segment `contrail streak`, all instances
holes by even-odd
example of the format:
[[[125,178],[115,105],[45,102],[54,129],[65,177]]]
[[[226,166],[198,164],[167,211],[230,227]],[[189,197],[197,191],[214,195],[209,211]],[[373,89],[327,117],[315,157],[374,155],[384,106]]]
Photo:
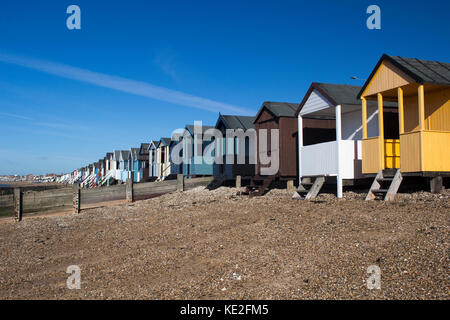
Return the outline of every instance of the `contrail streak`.
[[[251,115],[255,113],[248,109],[216,101],[161,87],[144,82],[125,78],[118,76],[113,76],[63,64],[56,63],[44,60],[32,58],[26,58],[0,53],[0,62],[16,65],[24,67],[60,77],[78,81],[127,93],[181,105],[200,109],[216,113],[220,111],[224,111],[246,115]]]

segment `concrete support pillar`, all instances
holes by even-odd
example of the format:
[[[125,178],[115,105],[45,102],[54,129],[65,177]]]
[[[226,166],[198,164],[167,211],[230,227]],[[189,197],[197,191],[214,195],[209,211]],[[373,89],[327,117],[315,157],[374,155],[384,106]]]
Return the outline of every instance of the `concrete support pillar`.
[[[430,185],[431,193],[441,193],[443,188],[443,180],[442,176],[437,176],[430,179]]]
[[[184,175],[182,174],[177,174],[177,191],[182,191],[180,192],[184,191]]]
[[[17,222],[21,221],[22,220],[23,210],[23,192],[21,188],[20,187],[18,188],[14,188],[14,204],[15,218]]]
[[[236,177],[236,188],[241,188],[241,177],[242,176],[238,175]]]
[[[126,182],[126,200],[129,202],[134,202],[134,196],[133,183],[133,179],[129,178],[128,178]]]
[[[79,183],[75,183],[73,186],[73,204],[74,212],[77,214],[81,213],[80,212],[81,194],[80,184]]]

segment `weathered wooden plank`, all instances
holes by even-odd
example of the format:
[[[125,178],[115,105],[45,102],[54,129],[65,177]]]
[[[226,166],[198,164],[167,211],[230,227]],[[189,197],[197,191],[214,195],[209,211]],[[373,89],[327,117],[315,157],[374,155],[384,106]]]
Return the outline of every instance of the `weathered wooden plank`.
[[[164,180],[166,181],[155,182],[139,183],[134,185],[134,189],[137,190],[147,189],[150,190],[154,189],[155,187],[168,186],[176,186],[177,184],[177,180]]]
[[[14,206],[3,206],[5,207],[0,207],[0,217],[4,217],[13,216],[14,214]]]
[[[214,178],[213,176],[209,176],[205,177],[201,177],[188,179],[185,179],[185,183],[189,184],[192,183],[200,183],[205,182],[203,183],[211,182],[215,179]]]
[[[316,198],[325,182],[325,177],[321,176],[322,177],[318,177],[315,179],[313,184],[307,195],[306,194],[305,199],[312,199]]]
[[[40,213],[61,211],[66,211],[73,210],[73,205],[71,204],[69,205],[64,205],[54,206],[56,205],[38,207],[32,208],[24,208],[23,216],[27,216],[32,215]]]
[[[132,202],[134,201],[133,188],[133,179],[128,178],[127,180],[126,187],[126,198],[128,202]]]
[[[213,182],[214,178],[212,177],[200,177],[202,178],[185,179],[185,190],[187,190],[195,188],[201,186],[206,186],[210,183]]]
[[[80,213],[81,203],[81,196],[80,183],[76,183],[73,187],[73,207],[76,214]]]
[[[236,188],[241,188],[241,176],[239,175],[236,176],[236,182],[235,180],[236,186],[235,184]]]
[[[23,207],[24,213],[36,212],[43,210],[47,210],[67,206],[71,206],[73,198],[71,193],[67,193],[67,189],[62,191],[58,192],[60,194],[52,194],[47,191],[38,192],[34,191],[24,193],[23,199],[24,209]]]
[[[74,191],[70,188],[55,189],[40,191],[28,191],[23,194],[23,213],[27,214],[57,210],[66,210],[74,207]],[[126,184],[117,185],[91,189],[81,189],[80,194],[79,205],[91,204],[126,199]],[[133,197],[137,199],[148,199],[159,195],[176,191],[180,181],[174,180],[166,180],[168,181],[141,183],[133,184]],[[14,214],[14,198],[12,194],[10,195],[4,195],[0,196],[0,215],[7,215],[9,216]],[[191,189],[200,186],[205,186],[213,181],[213,177],[202,177],[184,180],[184,190]]]
[[[13,198],[13,194],[10,194],[6,195],[1,195],[0,198],[0,208],[4,207],[13,206],[13,202],[14,202]]]
[[[121,191],[117,190],[116,191],[110,192],[106,192],[91,194],[87,193],[83,194],[82,192],[81,197],[81,203],[82,205],[87,204],[91,204],[99,202],[103,202],[121,200],[125,200],[126,198],[125,191]]]
[[[389,187],[389,188],[384,200],[387,201],[394,201],[396,195],[403,179],[403,178],[399,169],[398,168],[393,178],[393,180]]]
[[[183,174],[177,174],[177,191],[184,191],[184,178]]]
[[[381,169],[377,174],[373,182],[365,199],[366,201],[370,201],[375,199],[376,197],[372,190],[375,190],[380,188],[380,185],[379,180],[383,178],[383,173]]]
[[[140,196],[144,195],[159,194],[168,193],[173,192],[177,190],[176,186],[160,186],[162,187],[157,187],[149,189],[142,190],[142,189],[138,191],[136,189],[135,194],[135,195]]]

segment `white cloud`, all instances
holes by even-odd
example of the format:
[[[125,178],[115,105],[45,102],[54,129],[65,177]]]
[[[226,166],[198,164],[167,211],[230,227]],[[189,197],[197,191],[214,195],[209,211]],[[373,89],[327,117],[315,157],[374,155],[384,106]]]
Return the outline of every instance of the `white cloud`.
[[[2,112],[0,112],[0,116],[3,116],[15,118],[25,120],[32,120],[34,119],[25,116],[14,114]]]
[[[127,93],[168,102],[176,104],[200,109],[212,112],[228,112],[246,115],[254,114],[253,111],[240,107],[220,102],[157,86],[144,82],[100,73],[63,64],[32,58],[26,58],[0,53],[0,62],[16,65],[28,68],[61,77],[95,85]]]
[[[40,122],[35,120],[35,119],[25,116],[17,114],[8,113],[2,112],[0,112],[0,119],[2,116],[7,117],[14,118],[29,121],[30,123],[26,125],[33,125],[41,127],[49,128],[53,129],[70,130],[77,130],[75,131],[84,130],[86,131],[90,129],[88,128],[77,124],[75,125],[63,123],[59,121],[51,122]]]
[[[169,50],[165,50],[156,54],[154,60],[155,65],[162,70],[165,74],[169,76],[176,81],[178,81],[178,77],[175,69],[175,65],[173,61],[174,59],[174,54]]]

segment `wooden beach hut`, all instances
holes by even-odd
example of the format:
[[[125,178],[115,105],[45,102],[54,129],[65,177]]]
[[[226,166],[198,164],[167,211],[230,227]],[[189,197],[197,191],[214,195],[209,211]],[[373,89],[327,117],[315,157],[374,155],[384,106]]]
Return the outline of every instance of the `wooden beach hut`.
[[[250,143],[256,143],[256,139],[251,139],[252,134],[254,137],[256,134],[254,122],[256,118],[252,116],[222,115],[220,113],[215,128],[221,131],[222,135],[222,141],[221,146],[222,150],[222,163],[214,163],[213,168],[213,172],[215,180],[223,182],[228,180],[235,180],[237,176],[241,176],[242,179],[249,179],[255,175],[255,161],[250,161]],[[239,143],[244,143],[244,155],[245,163],[239,164],[237,160],[240,150]],[[233,130],[237,134],[240,129],[242,136],[235,135],[227,137],[227,130]],[[229,163],[226,159],[232,157],[233,157],[233,163]]]
[[[172,137],[169,147],[169,155],[170,169],[171,175],[175,176],[175,175],[184,173],[183,172],[183,166],[182,161],[180,164],[180,160],[181,162],[183,158],[182,141],[182,137],[183,135],[181,130],[180,132],[173,136]],[[175,152],[174,150],[177,146],[181,147],[178,150],[178,156],[179,158],[176,162],[172,157],[173,152]]]
[[[128,150],[120,150],[119,152],[118,165],[119,166],[117,170],[119,171],[118,176],[121,178],[117,179],[123,181],[121,182],[126,182],[129,177],[130,179],[131,175],[131,161],[129,160],[130,156],[130,151]]]
[[[101,186],[110,184],[114,181],[115,171],[112,169],[113,153],[107,153],[105,157],[104,158],[104,166],[103,175],[102,179],[100,183]]]
[[[298,149],[299,165],[298,169],[299,183],[299,192],[305,193],[307,198],[315,197],[324,183],[335,183],[337,187],[337,197],[342,198],[343,184],[352,185],[364,178],[361,168],[362,156],[361,143],[362,135],[361,114],[360,100],[356,97],[361,88],[360,86],[320,83],[312,83],[301,103],[296,113],[298,120]],[[372,135],[378,135],[378,111],[376,102],[370,102],[367,106],[367,124],[368,132]],[[391,103],[384,108],[385,118],[394,119],[396,115],[396,104]]]
[[[97,176],[98,177],[96,182],[96,186],[101,186],[102,184],[102,182],[105,176],[105,170],[106,162],[104,158],[100,159],[99,158],[98,165],[99,168]]]
[[[256,116],[254,123],[257,134],[258,143],[262,139],[264,134],[268,145],[262,148],[258,145],[257,163],[255,167],[255,180],[263,180],[264,189],[269,187],[270,183],[275,179],[286,180],[296,180],[298,175],[298,162],[296,149],[297,143],[297,121],[295,114],[299,105],[295,103],[277,102],[270,102],[268,101],[263,103]],[[263,170],[274,163],[264,164],[261,157],[265,155],[270,155],[277,151],[279,155],[279,163],[277,172],[272,174],[265,174]],[[278,139],[272,143],[271,134],[274,129],[278,131]]]
[[[213,170],[214,154],[204,157],[206,148],[210,147],[210,145],[214,141],[203,139],[205,132],[210,129],[214,129],[214,127],[202,125],[200,131],[196,133],[194,125],[186,125],[182,138],[183,148],[183,161],[182,172],[184,176],[209,176],[213,175]],[[198,143],[202,138],[202,144]]]
[[[164,138],[166,137],[160,139],[157,148],[157,157],[158,175],[158,179],[160,180],[164,180],[171,175],[171,167],[169,158],[170,156],[170,149],[171,139],[169,138]]]
[[[256,116],[254,123],[258,141],[257,162],[255,168],[255,175],[252,179],[248,188],[249,194],[260,195],[264,194],[274,181],[289,181],[293,185],[294,181],[298,181],[298,155],[297,148],[298,144],[297,129],[298,126],[296,114],[299,104],[283,102],[272,102],[268,101],[263,103]],[[264,137],[268,143],[264,145],[259,144]],[[272,157],[273,162],[267,163],[266,157]],[[274,137],[278,137],[273,142],[271,137],[274,132]],[[311,120],[306,120],[303,125],[307,125]],[[274,173],[273,169],[278,169]]]
[[[140,166],[140,155],[139,157],[140,148],[132,148],[131,147],[129,156],[130,166],[130,170],[131,172],[130,177],[132,177],[134,182],[139,182],[140,180],[139,174]]]
[[[111,168],[114,174],[113,176],[115,180],[119,181],[121,180],[120,161],[120,150],[114,150],[113,155],[113,156],[110,162]]]
[[[149,180],[153,181],[157,179],[159,176],[158,164],[157,157],[157,149],[160,141],[154,140],[152,141],[151,141],[148,148],[149,158]]]
[[[363,129],[362,152],[362,173],[376,177],[367,196],[367,200],[376,199],[393,200],[404,175],[411,176],[427,177],[431,182],[431,188],[433,192],[439,192],[442,187],[442,178],[450,175],[450,64],[445,62],[431,61],[383,55],[375,67],[358,95],[362,102],[362,125]],[[391,119],[378,118],[379,135],[371,135],[368,129],[367,106],[369,101],[377,101],[379,114],[382,114],[386,101],[394,101],[398,103],[398,119],[397,123],[391,123]],[[385,128],[390,125],[398,129],[398,134],[394,136],[386,136]]]
[[[138,181],[147,181],[149,178],[149,143],[141,143],[141,145],[139,151],[139,156],[140,162],[138,176]]]

